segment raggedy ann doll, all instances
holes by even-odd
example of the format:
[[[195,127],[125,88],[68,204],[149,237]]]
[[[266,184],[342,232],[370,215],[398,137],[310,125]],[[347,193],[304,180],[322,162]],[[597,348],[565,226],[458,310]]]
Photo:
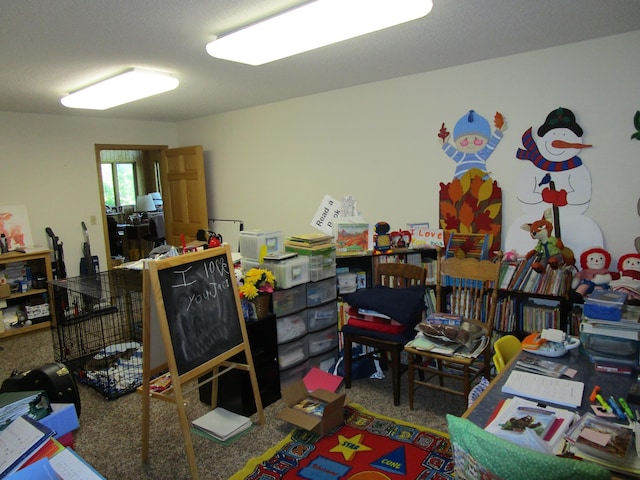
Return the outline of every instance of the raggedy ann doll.
[[[599,247],[596,247],[585,250],[580,256],[580,264],[581,270],[576,273],[573,278],[571,287],[578,294],[583,297],[588,295],[597,289],[608,289],[611,278],[609,269],[611,262],[611,255],[605,250]]]
[[[640,300],[640,253],[630,253],[621,256],[618,262],[618,272],[612,273],[612,280],[608,283],[612,290],[624,292],[628,294],[628,299],[635,302]]]

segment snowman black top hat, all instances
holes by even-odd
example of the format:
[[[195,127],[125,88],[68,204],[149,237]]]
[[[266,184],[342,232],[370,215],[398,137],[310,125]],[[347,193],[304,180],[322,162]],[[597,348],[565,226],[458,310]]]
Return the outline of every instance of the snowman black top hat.
[[[561,107],[551,112],[547,117],[544,124],[537,130],[538,136],[542,137],[551,130],[555,128],[566,128],[575,133],[578,137],[582,137],[583,131],[576,121],[575,116],[571,110]]]

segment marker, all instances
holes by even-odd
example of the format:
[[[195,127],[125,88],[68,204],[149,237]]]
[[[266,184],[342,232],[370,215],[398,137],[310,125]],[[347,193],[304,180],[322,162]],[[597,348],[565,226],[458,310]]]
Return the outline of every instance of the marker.
[[[591,394],[589,398],[592,403],[596,402],[596,396],[600,391],[600,387],[596,385],[593,389]]]
[[[608,404],[607,403],[602,396],[598,393],[597,395],[596,393],[596,399],[607,412],[611,412],[612,411],[612,407]]]
[[[612,408],[615,413],[618,417],[618,418],[622,420],[626,420],[626,417],[624,413],[621,409],[620,407],[615,400],[613,396],[610,396],[608,400],[609,404]]]
[[[618,398],[618,402],[621,406],[624,411],[631,421],[635,420],[635,419],[634,415],[626,401],[623,397]]]

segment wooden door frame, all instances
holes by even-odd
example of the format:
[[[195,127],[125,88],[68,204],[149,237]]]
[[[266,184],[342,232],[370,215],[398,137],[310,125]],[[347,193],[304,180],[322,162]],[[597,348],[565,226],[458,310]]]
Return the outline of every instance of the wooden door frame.
[[[99,200],[102,212],[103,228],[103,237],[105,248],[105,254],[107,262],[107,268],[108,270],[112,269],[112,265],[110,245],[108,230],[108,226],[106,218],[106,208],[104,200],[104,188],[102,180],[101,163],[101,159],[100,152],[106,150],[129,150],[152,151],[163,151],[168,149],[168,145],[142,145],[120,144],[95,144],[95,149],[97,173],[99,189]]]

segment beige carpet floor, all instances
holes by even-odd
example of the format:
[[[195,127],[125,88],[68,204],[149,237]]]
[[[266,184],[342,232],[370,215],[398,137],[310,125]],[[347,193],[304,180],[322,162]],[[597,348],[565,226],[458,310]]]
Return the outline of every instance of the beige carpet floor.
[[[150,479],[157,480],[178,480],[191,478],[185,453],[182,434],[175,405],[163,401],[151,400],[150,461],[147,465],[141,463],[141,396],[135,392],[113,400],[106,400],[102,394],[83,384],[79,384],[81,399],[80,427],[75,433],[75,450],[108,480]],[[355,381],[351,389],[346,390],[348,399],[374,412],[446,432],[445,413],[461,415],[467,406],[462,398],[421,389],[416,392],[416,405],[413,411],[408,408],[406,377],[403,376],[401,406],[393,407],[390,377],[380,380],[367,379]],[[202,480],[226,479],[252,458],[278,443],[293,427],[276,417],[284,405],[281,400],[265,408],[266,426],[257,426],[230,446],[224,446],[197,436],[192,436],[199,474]],[[14,369],[20,372],[54,361],[52,335],[49,330],[0,339],[0,380],[7,378]],[[190,420],[196,418],[208,411],[208,406],[199,401],[196,387],[186,395],[188,402],[186,410]]]

